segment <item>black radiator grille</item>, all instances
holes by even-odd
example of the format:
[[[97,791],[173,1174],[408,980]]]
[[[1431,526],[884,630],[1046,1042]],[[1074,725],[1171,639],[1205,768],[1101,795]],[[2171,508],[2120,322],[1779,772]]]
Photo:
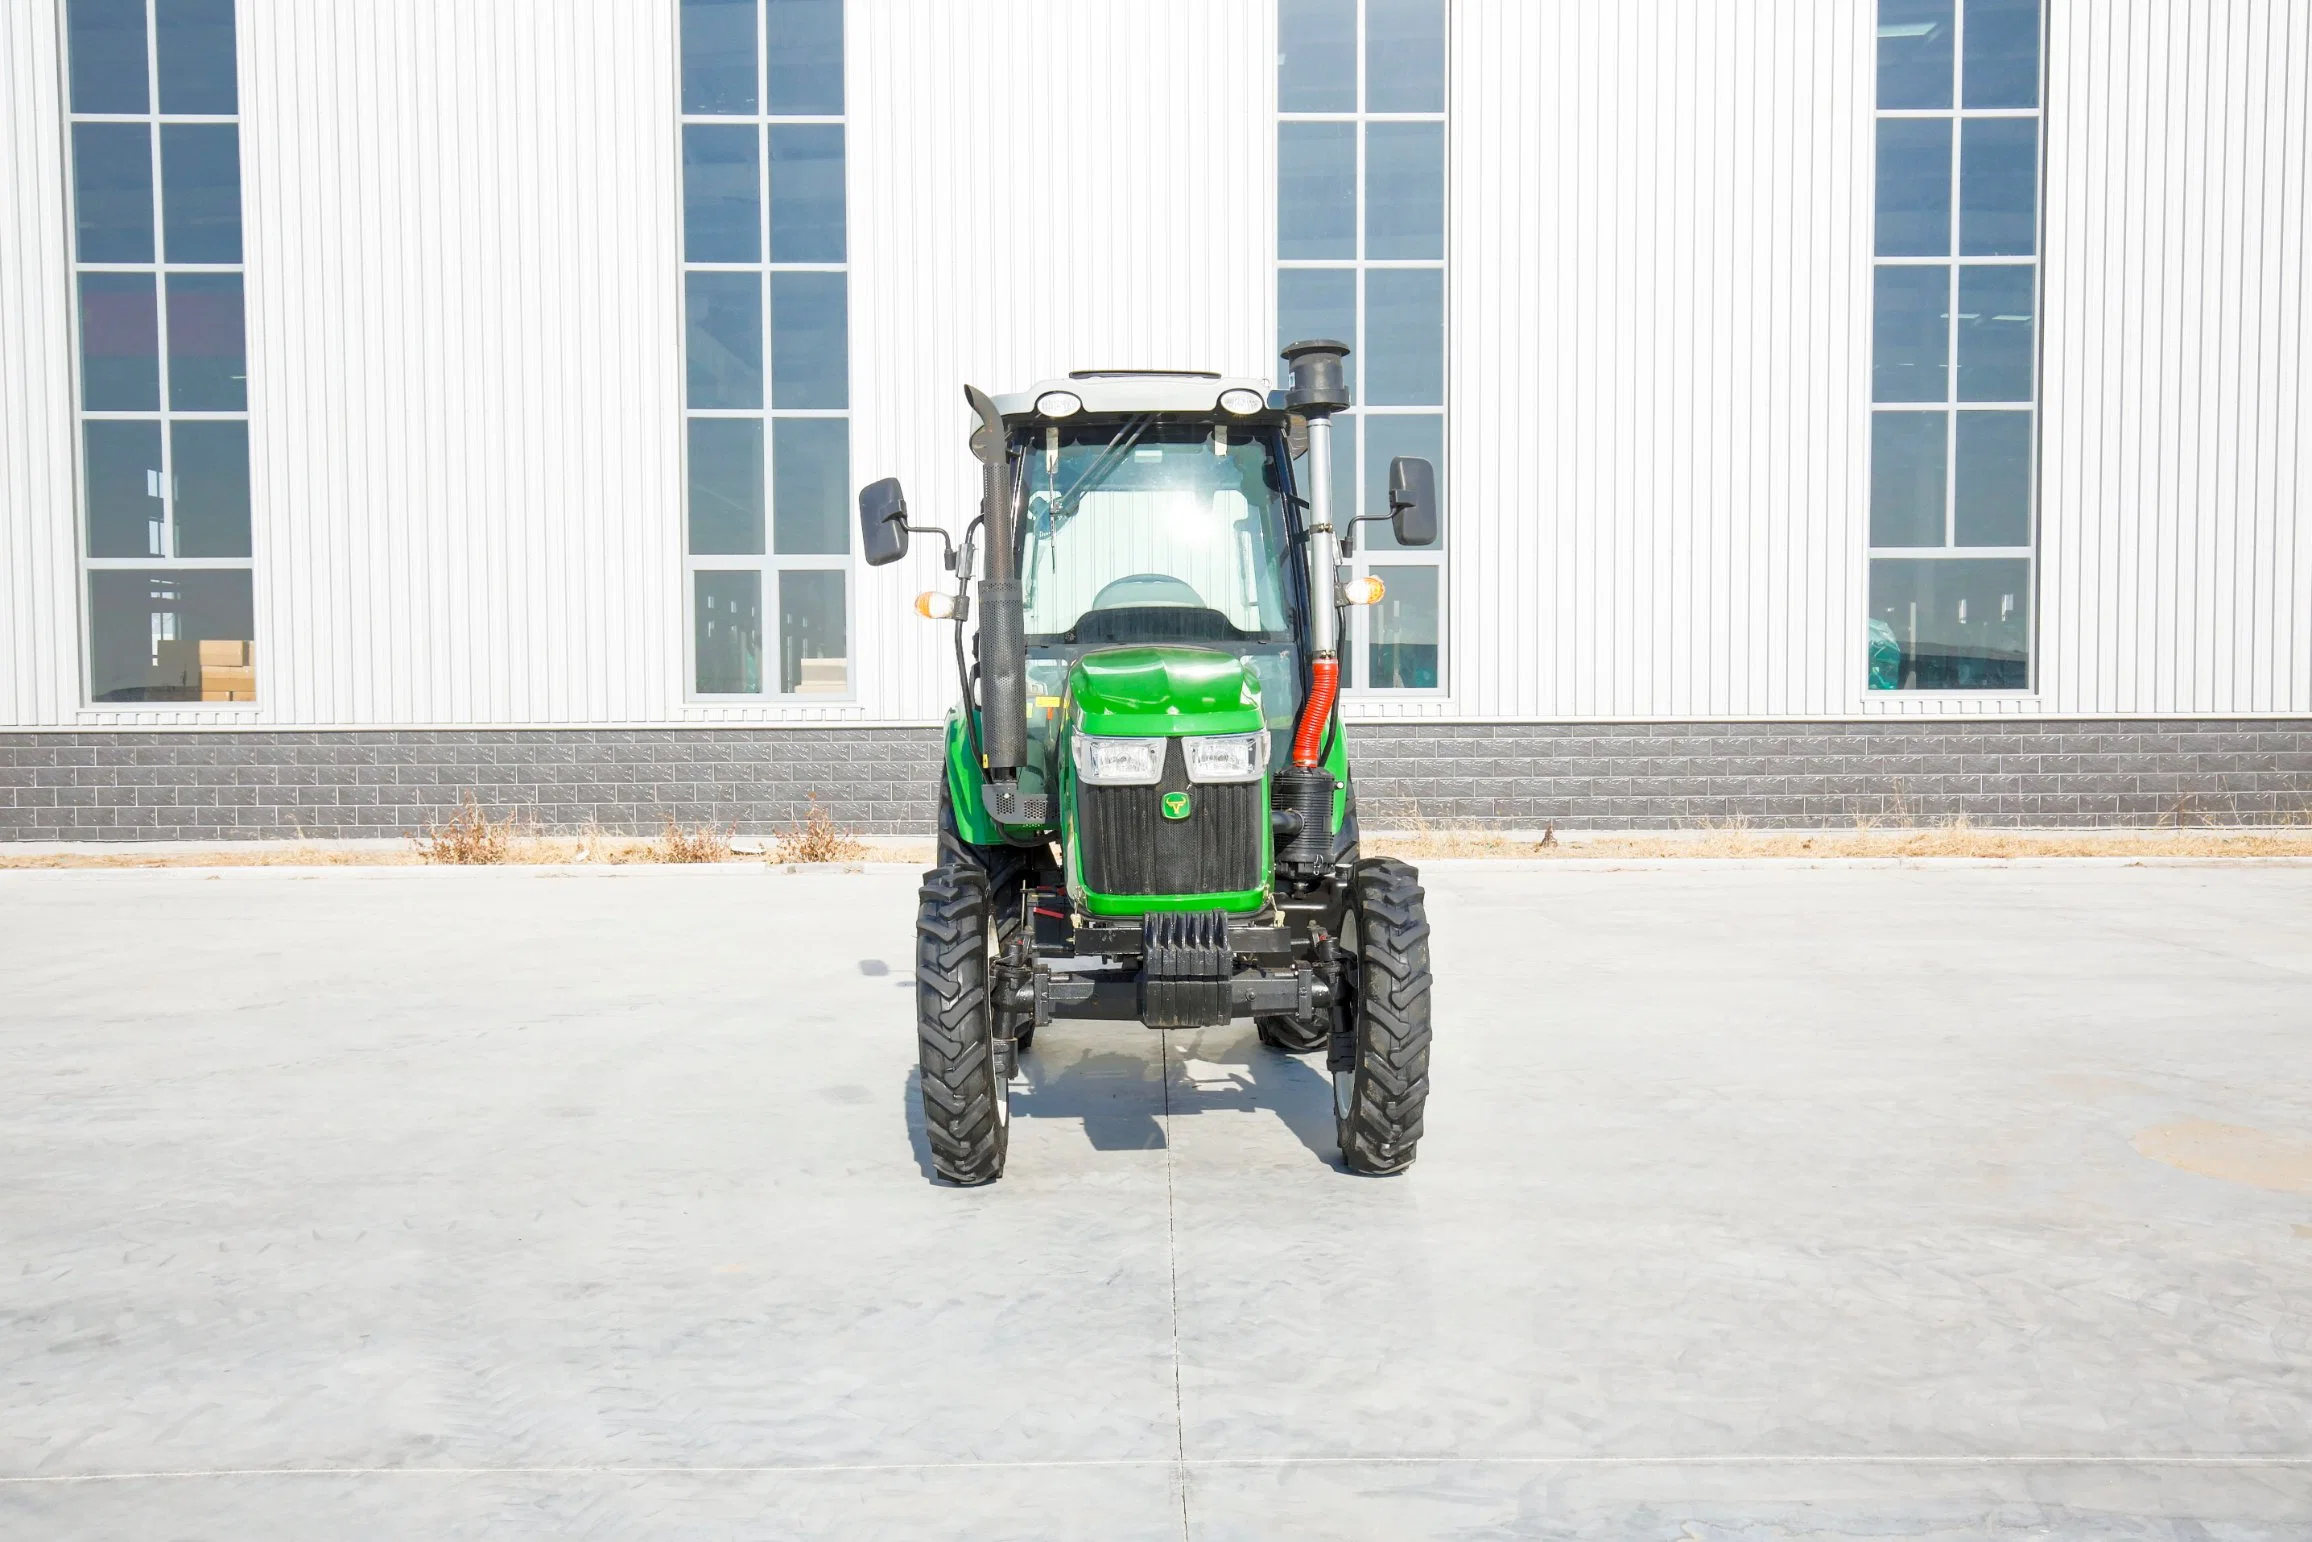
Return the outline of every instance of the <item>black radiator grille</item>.
[[[1082,875],[1088,889],[1108,895],[1159,895],[1239,892],[1255,888],[1260,880],[1260,843],[1264,838],[1261,783],[1192,784],[1186,776],[1183,752],[1177,739],[1167,742],[1163,779],[1157,786],[1105,787],[1078,785]],[[1160,808],[1167,792],[1188,792],[1192,811],[1186,819],[1164,819]]]

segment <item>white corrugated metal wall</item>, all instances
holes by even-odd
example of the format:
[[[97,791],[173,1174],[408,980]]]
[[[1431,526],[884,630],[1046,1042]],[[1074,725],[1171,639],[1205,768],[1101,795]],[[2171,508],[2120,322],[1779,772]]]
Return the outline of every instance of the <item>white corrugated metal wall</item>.
[[[1877,711],[2312,713],[2312,536],[2304,533],[2304,229],[2312,164],[2312,15],[2296,0],[2050,0],[2041,664],[2037,701],[1867,700],[1860,675],[1871,197],[1872,8],[1859,0],[1453,0],[1452,287],[1453,691],[1429,711],[1464,719],[1842,716]],[[678,185],[672,0],[242,0],[242,74],[263,724],[930,720],[951,692],[943,635],[905,611],[936,562],[859,575],[854,707],[690,707],[682,702]],[[957,382],[1010,386],[1087,363],[1182,364],[1267,374],[1272,317],[1273,20],[1236,0],[851,0],[848,41],[854,475],[902,474],[919,512],[959,523],[975,494]],[[57,17],[46,0],[0,7],[0,411],[0,721],[24,726],[215,720],[187,710],[80,712]]]

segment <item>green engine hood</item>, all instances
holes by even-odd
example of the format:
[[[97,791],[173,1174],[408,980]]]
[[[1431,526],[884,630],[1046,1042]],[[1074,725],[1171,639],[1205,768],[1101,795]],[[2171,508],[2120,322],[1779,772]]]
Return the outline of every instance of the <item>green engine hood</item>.
[[[1253,671],[1235,656],[1209,649],[1179,646],[1149,645],[1106,649],[1086,654],[1075,662],[1069,673],[1067,716],[1079,731],[1102,736],[1158,736],[1252,732],[1264,727],[1259,682]]]

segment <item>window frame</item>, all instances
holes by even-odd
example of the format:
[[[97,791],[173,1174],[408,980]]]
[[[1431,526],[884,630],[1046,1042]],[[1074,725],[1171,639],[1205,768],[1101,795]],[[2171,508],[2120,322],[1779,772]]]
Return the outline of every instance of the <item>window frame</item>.
[[[76,111],[73,102],[71,0],[54,0],[59,50],[64,253],[70,291],[66,332],[71,376],[79,712],[90,713],[198,712],[229,717],[255,715],[266,706],[269,651],[252,643],[256,690],[250,701],[154,700],[103,701],[96,698],[94,674],[96,618],[90,576],[100,572],[240,571],[250,574],[253,635],[258,602],[254,577],[261,543],[255,512],[255,466],[250,464],[250,554],[243,557],[183,557],[176,555],[178,514],[174,426],[179,422],[240,422],[254,458],[253,416],[244,375],[244,405],[238,410],[191,410],[172,407],[169,350],[169,278],[176,274],[228,275],[240,279],[243,306],[242,355],[245,371],[252,372],[247,320],[246,159],[241,152],[238,89],[233,114],[164,113],[161,105],[158,0],[143,0],[146,111],[142,114]],[[243,203],[243,246],[236,263],[183,263],[168,259],[162,126],[217,125],[234,127]],[[80,256],[79,182],[75,127],[82,123],[136,125],[147,129],[153,244],[151,262],[83,262]],[[153,280],[157,392],[155,409],[91,409],[86,406],[84,321],[80,282],[84,274],[146,275]],[[159,431],[163,555],[104,557],[93,554],[87,427],[92,422],[153,423]],[[240,53],[240,18],[236,6],[234,40],[236,71]]]

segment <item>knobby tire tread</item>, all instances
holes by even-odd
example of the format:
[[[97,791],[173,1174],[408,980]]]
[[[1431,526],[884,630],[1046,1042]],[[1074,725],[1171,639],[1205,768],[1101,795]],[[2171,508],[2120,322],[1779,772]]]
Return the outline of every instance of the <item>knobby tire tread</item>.
[[[1413,867],[1393,859],[1379,858],[1360,863],[1352,875],[1351,903],[1359,908],[1359,982],[1351,1023],[1352,1089],[1347,1114],[1336,1113],[1336,1130],[1344,1163],[1355,1172],[1378,1175],[1402,1171],[1413,1162],[1423,1130],[1431,1041],[1431,974],[1424,892]]]
[[[925,1130],[935,1172],[947,1181],[967,1187],[992,1182],[1002,1175],[1008,1148],[1008,1121],[1000,1104],[1009,1092],[996,1067],[989,1010],[988,967],[989,898],[986,875],[976,866],[950,863],[926,872],[919,896],[916,974],[921,1096]]]

